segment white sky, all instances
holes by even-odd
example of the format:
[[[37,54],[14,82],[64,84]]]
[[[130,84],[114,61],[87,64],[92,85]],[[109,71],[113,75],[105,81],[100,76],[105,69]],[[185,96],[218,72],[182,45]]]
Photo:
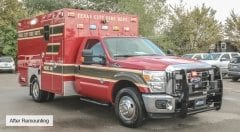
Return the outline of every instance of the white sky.
[[[195,6],[201,6],[204,2],[207,7],[211,7],[215,10],[217,11],[215,15],[216,19],[220,21],[224,24],[227,17],[230,16],[231,9],[235,11],[235,13],[240,14],[240,0],[183,0],[183,2],[187,8],[193,8]],[[172,5],[181,3],[180,2],[180,0],[167,0],[167,3]]]

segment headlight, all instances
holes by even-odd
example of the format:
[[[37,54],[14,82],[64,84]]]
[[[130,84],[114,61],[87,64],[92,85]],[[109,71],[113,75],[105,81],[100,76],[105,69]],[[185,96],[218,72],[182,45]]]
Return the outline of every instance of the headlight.
[[[166,92],[166,72],[164,71],[143,71],[143,76],[144,80],[147,82],[149,89],[150,87],[151,92]]]

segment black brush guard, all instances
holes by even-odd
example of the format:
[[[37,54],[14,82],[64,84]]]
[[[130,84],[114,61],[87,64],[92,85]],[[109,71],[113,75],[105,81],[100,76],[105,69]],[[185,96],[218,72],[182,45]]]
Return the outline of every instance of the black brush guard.
[[[181,115],[179,116],[184,117],[188,115],[199,113],[206,111],[213,110],[217,110],[221,109],[222,99],[223,91],[223,87],[221,75],[220,70],[218,67],[214,67],[214,80],[216,83],[212,86],[210,86],[214,88],[212,88],[207,91],[206,98],[206,105],[202,107],[194,109],[190,109],[191,104],[192,102],[188,99],[190,98],[189,87],[187,80],[187,71],[185,70],[181,70],[180,73],[181,74],[183,78],[181,79],[180,84],[182,87],[182,97],[181,102],[178,102],[179,106],[178,111],[176,108],[176,114]],[[207,105],[211,103],[211,107],[210,105]],[[218,86],[215,86],[216,85]]]

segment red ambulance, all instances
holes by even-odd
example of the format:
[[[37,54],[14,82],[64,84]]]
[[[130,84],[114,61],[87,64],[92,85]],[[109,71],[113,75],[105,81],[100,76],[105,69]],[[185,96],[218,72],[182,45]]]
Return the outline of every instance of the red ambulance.
[[[29,92],[35,102],[45,102],[53,100],[56,94],[64,96],[78,95],[84,99],[90,100],[104,104],[111,104],[115,109],[116,115],[122,125],[129,127],[139,127],[147,117],[154,118],[162,118],[176,116],[184,116],[211,110],[219,110],[221,107],[223,90],[221,72],[218,68],[199,61],[170,56],[166,56],[163,51],[148,39],[139,36],[138,31],[138,17],[133,15],[82,10],[70,9],[62,9],[28,19],[21,20],[18,24],[18,61],[19,83],[24,86],[29,86]]]

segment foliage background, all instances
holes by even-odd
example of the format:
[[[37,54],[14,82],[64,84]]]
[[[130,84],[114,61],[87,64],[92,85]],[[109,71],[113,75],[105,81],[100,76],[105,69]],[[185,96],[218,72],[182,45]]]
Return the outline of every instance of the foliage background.
[[[193,52],[208,52],[210,45],[215,44],[220,40],[227,36],[229,40],[233,41],[236,46],[240,49],[240,16],[232,11],[232,12],[224,25],[215,19],[215,15],[216,11],[211,8],[204,5],[190,9],[185,8],[183,4],[171,6],[166,4],[166,0],[20,0],[22,1],[14,0],[0,0],[0,54],[16,57],[16,53],[17,33],[16,29],[17,23],[20,19],[33,17],[44,13],[63,8],[70,8],[94,10],[101,11],[126,13],[131,14],[135,14],[139,16],[139,31],[141,35],[150,39],[156,43],[165,50],[171,49],[175,51],[176,54],[183,54]]]

